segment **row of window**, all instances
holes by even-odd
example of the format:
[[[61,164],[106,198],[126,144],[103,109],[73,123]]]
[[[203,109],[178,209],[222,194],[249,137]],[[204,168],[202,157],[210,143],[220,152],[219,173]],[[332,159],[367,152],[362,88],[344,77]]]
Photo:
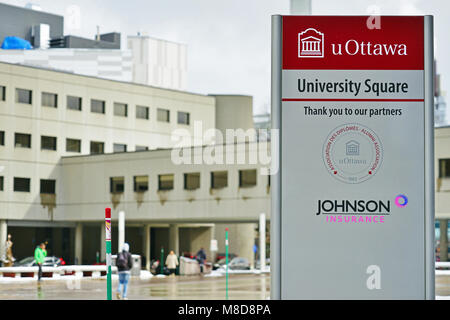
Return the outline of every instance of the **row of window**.
[[[250,169],[248,170],[239,170],[239,187],[242,188],[254,187],[257,183],[257,169]],[[228,171],[216,171],[210,173],[211,180],[211,189],[221,189],[228,186]],[[184,173],[183,177],[184,179],[184,190],[194,190],[200,188],[200,174],[198,171],[193,173]],[[174,174],[162,174],[158,176],[158,190],[161,191],[174,190]],[[147,175],[133,176],[133,190],[136,192],[144,192],[148,190],[148,185],[149,179]],[[125,188],[125,179],[122,175],[121,177],[110,177],[110,193],[123,193]]]
[[[32,99],[33,97],[32,90],[17,88],[16,89],[15,101],[18,103],[27,104],[32,104]],[[58,95],[54,93],[42,92],[41,101],[42,106],[57,108],[58,106]],[[72,96],[68,95],[66,101],[67,109],[81,111],[83,102],[82,97]],[[125,103],[113,102],[113,110],[115,116],[128,117],[128,104]],[[91,98],[90,103],[91,112],[105,114],[105,107],[106,103],[104,100],[92,99]],[[140,105],[136,105],[136,119],[149,119],[150,115],[150,107]],[[157,108],[157,120],[161,122],[170,122],[170,110],[161,108]],[[190,125],[190,113],[179,111],[177,113],[177,124]],[[6,94],[6,86],[0,86],[0,100],[5,102]]]
[[[31,180],[30,178],[16,177],[14,177],[13,182],[13,191],[18,192],[30,192],[30,188]],[[43,194],[55,194],[56,180],[46,179],[40,179],[40,193]],[[0,191],[4,191],[4,177],[0,175]]]
[[[257,180],[257,169],[251,169],[249,170],[239,170],[239,188],[246,188],[256,186]],[[210,173],[211,177],[211,189],[220,189],[228,186],[228,171],[216,171]],[[184,173],[184,190],[194,190],[200,188],[200,175],[199,171],[194,173]],[[163,191],[174,189],[174,174],[163,174],[158,176],[158,190]],[[31,179],[22,177],[14,177],[13,186],[13,190],[16,192],[30,192]],[[133,176],[134,192],[144,192],[148,190],[148,185],[149,179],[147,175]],[[110,177],[110,193],[123,193],[125,188],[125,181],[124,177]],[[48,179],[40,179],[40,194],[55,194],[56,180]],[[0,191],[4,191],[4,177],[0,175]]]
[[[31,148],[31,134],[19,133],[15,133],[14,139],[14,143],[15,147],[22,148]],[[57,137],[49,136],[41,136],[41,150],[48,150],[57,151]],[[81,139],[74,139],[66,138],[66,152],[72,152],[81,153]],[[104,153],[104,142],[92,141],[90,143],[90,154],[100,154]],[[125,144],[113,143],[113,152],[127,152],[127,145]],[[5,132],[0,130],[0,145],[5,145]],[[135,150],[138,151],[148,150],[148,146],[142,146],[136,145]]]

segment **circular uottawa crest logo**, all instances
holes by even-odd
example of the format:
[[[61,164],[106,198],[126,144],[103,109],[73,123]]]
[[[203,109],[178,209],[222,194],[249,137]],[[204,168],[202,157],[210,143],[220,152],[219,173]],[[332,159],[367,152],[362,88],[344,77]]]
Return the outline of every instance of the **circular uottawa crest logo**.
[[[360,183],[366,181],[376,174],[379,169],[382,162],[383,155],[382,144],[375,132],[363,125],[354,123],[339,126],[330,132],[324,143],[323,150],[323,158],[326,169],[331,175],[340,181],[347,183],[354,184]]]

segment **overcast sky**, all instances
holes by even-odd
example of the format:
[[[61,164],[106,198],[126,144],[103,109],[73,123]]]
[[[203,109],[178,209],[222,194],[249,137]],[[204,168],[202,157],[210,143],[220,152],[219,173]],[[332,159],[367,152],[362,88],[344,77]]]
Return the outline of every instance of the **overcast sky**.
[[[126,47],[126,35],[135,34],[139,31],[154,37],[188,44],[188,90],[196,93],[241,94],[252,95],[254,99],[254,113],[260,113],[269,108],[270,90],[270,15],[275,14],[289,14],[289,0],[116,0],[0,0],[0,2],[21,6],[30,2],[40,5],[43,11],[65,16],[66,23],[70,5],[76,5],[81,12],[80,28],[65,28],[65,34],[70,34],[93,38],[98,24],[102,33],[116,31],[122,33],[122,48]],[[435,16],[435,53],[438,73],[442,74],[442,85],[445,92],[450,92],[450,43],[449,39],[450,27],[450,0],[348,0],[344,1],[332,0],[312,0],[312,15],[367,15],[373,6],[378,6],[381,14],[400,15],[431,14]]]

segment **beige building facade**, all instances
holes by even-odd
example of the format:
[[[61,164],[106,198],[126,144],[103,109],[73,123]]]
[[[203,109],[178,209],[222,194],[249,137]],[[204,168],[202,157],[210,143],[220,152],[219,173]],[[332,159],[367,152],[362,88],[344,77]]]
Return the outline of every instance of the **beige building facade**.
[[[435,128],[435,212],[435,219],[438,224],[439,222],[439,231],[437,241],[437,254],[441,261],[449,261],[449,244],[448,239],[450,235],[448,221],[450,218],[450,126],[444,126]],[[447,255],[443,254],[445,251]]]
[[[180,134],[189,135],[194,145],[209,145],[216,139],[211,133],[205,136],[205,132],[216,127],[216,97],[125,82],[102,79],[33,67],[0,63],[0,236],[2,244],[8,233],[12,233],[16,258],[31,256],[36,245],[47,240],[50,251],[72,263],[91,263],[103,258],[103,215],[105,207],[112,207],[115,215],[120,210],[127,212],[127,240],[133,242],[136,251],[149,261],[150,240],[153,239],[153,257],[157,257],[162,246],[175,248],[179,253],[197,251],[201,245],[209,250],[210,240],[214,238],[214,222],[226,222],[247,223],[257,221],[257,216],[250,218],[254,201],[250,199],[240,214],[235,208],[240,207],[238,199],[229,200],[231,187],[235,188],[235,175],[230,180],[230,186],[209,194],[207,172],[201,173],[201,189],[184,191],[180,176],[192,169],[189,165],[177,167],[171,163],[170,148],[183,145]],[[155,184],[159,175],[174,174],[174,189],[159,191]],[[148,191],[133,192],[133,180],[135,175],[148,176]],[[111,192],[111,177],[124,176],[124,191]],[[254,223],[248,225],[249,234],[253,233]],[[201,128],[193,128],[196,122],[201,124]],[[237,103],[231,97],[230,104]]]

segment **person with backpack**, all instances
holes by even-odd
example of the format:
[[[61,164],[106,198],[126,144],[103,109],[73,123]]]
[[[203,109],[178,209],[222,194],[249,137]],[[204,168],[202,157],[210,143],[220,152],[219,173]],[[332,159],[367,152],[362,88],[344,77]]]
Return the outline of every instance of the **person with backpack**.
[[[204,270],[204,266],[206,258],[206,254],[202,246],[199,251],[198,251],[196,255],[196,259],[198,262],[200,266],[200,273],[203,274]]]
[[[122,251],[118,253],[116,263],[117,269],[118,267],[119,282],[116,295],[117,299],[122,299],[127,300],[127,294],[128,284],[130,276],[130,270],[132,267],[132,256],[129,250],[129,243],[124,243],[122,247]],[[122,289],[123,286],[123,291]]]

